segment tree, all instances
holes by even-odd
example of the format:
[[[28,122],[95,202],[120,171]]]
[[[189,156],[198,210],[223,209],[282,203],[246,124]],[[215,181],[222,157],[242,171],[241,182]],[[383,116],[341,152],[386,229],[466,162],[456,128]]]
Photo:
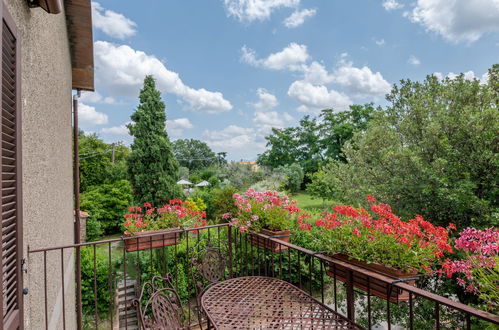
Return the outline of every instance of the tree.
[[[401,81],[400,86],[395,86],[387,97],[391,104],[371,120],[366,133],[357,133],[344,150],[348,163],[337,162],[322,169],[322,173],[315,178],[316,185],[329,185],[331,194],[329,198],[349,203],[359,202],[368,193],[378,196],[383,201],[393,206],[395,211],[407,218],[419,214],[439,225],[455,222],[459,228],[470,226],[480,227],[498,225],[499,203],[499,142],[497,133],[499,129],[499,65],[494,65],[489,71],[488,84],[482,84],[477,80],[468,81],[462,74],[454,79],[447,78],[441,81],[434,76],[428,76],[423,82]]]
[[[80,172],[80,182],[81,192],[87,191],[90,187],[106,183],[110,183],[121,180],[126,179],[125,157],[129,153],[129,149],[121,143],[114,144],[107,144],[95,134],[84,135],[83,131],[79,131],[79,138]],[[114,163],[112,162],[113,148],[114,150]]]
[[[105,143],[95,134],[85,136],[82,131],[79,135],[80,174],[80,188],[83,193],[91,186],[101,184],[105,181],[107,170],[111,165],[109,146]]]
[[[173,142],[173,152],[175,156],[179,162],[180,166],[187,167],[191,173],[210,166],[216,164],[217,164],[218,160],[217,156],[210,148],[207,144],[201,141],[194,139],[180,139]]]
[[[280,166],[273,171],[279,174],[284,178],[284,188],[290,192],[294,193],[300,190],[304,178],[304,174],[303,170],[299,164],[296,163],[289,165]]]
[[[266,137],[268,149],[258,157],[258,163],[271,168],[298,163],[307,175],[313,173],[328,159],[337,159],[345,162],[346,160],[343,154],[343,147],[348,140],[352,138],[355,132],[365,130],[369,121],[375,112],[380,110],[374,108],[373,104],[350,106],[350,110],[341,112],[335,112],[331,109],[322,110],[319,117],[304,116],[300,121],[299,126],[280,129],[273,128],[271,134]]]
[[[131,152],[127,158],[128,172],[135,200],[137,203],[149,202],[156,206],[163,205],[171,199],[181,195],[180,189],[176,183],[179,176],[178,170],[179,165],[173,154],[172,147],[165,129],[165,123],[166,119],[165,106],[161,99],[160,93],[155,86],[155,81],[152,76],[146,76],[143,88],[140,92],[140,103],[136,110],[131,117],[133,123],[128,125],[131,134],[134,138],[131,148]]]

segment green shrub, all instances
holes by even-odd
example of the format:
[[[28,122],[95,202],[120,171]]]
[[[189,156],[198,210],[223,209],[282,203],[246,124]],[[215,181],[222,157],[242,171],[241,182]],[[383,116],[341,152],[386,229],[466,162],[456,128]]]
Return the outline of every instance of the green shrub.
[[[96,296],[98,307],[98,313],[104,317],[109,310],[111,303],[115,299],[110,295],[109,286],[109,277],[112,278],[112,274],[109,274],[109,265],[107,256],[96,249],[95,258],[95,274],[94,271],[94,251],[93,247],[83,247],[81,250],[81,268],[82,290],[82,302],[83,314],[89,315],[93,315],[95,311],[95,304],[94,299]],[[96,282],[97,294],[95,296],[94,288],[94,273]]]
[[[130,185],[127,180],[122,180],[109,184],[104,184],[97,186],[90,187],[87,192],[86,192],[81,195],[81,209],[88,212],[93,221],[99,222],[101,227],[105,234],[110,234],[119,232],[122,217],[131,203],[132,197]]]
[[[89,216],[86,221],[86,241],[90,242],[91,241],[97,240],[98,238],[102,237],[103,233],[102,226],[101,228],[101,224],[99,221],[95,220],[93,216]]]
[[[212,197],[210,203],[207,203],[207,215],[212,219],[216,219],[221,217],[225,213],[230,213],[234,214],[237,210],[233,198],[233,194],[237,193],[237,189],[232,186],[227,186],[221,189],[214,189],[211,191]]]

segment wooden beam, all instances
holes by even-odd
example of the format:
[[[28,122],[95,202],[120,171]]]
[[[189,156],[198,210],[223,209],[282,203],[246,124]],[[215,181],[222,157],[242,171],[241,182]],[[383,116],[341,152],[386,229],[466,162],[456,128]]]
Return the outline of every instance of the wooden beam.
[[[92,19],[91,4],[91,0],[64,0],[66,17],[71,56],[72,70],[72,88],[81,90],[94,91],[94,69],[93,46]]]

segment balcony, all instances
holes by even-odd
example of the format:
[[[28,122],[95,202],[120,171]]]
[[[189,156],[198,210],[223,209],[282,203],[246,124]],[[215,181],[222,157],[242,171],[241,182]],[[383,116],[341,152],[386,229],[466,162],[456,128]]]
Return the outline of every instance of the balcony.
[[[44,293],[44,323],[40,328],[48,328],[57,323],[61,328],[134,329],[139,328],[140,318],[132,301],[139,296],[142,285],[156,275],[170,274],[173,286],[178,293],[184,307],[186,321],[193,329],[206,328],[209,323],[205,318],[198,319],[198,282],[196,278],[197,267],[193,261],[208,244],[217,246],[223,251],[224,261],[221,280],[250,276],[258,276],[276,278],[287,282],[297,287],[349,321],[367,329],[478,329],[490,324],[499,324],[499,317],[420,288],[437,287],[438,278],[411,278],[397,280],[335,258],[282,241],[277,237],[241,233],[228,223],[185,230],[178,230],[167,234],[174,237],[173,242],[164,235],[151,234],[140,238],[122,238],[72,245],[33,250],[29,251],[30,263],[40,263],[44,272],[40,276],[40,283]],[[76,271],[74,289],[68,289],[64,260],[74,254]],[[59,303],[51,304],[46,302],[57,301],[56,292],[50,288],[62,286],[62,298]],[[332,328],[318,325],[312,326],[304,325],[304,329]],[[60,315],[60,321],[54,321],[54,314]],[[354,279],[362,281],[362,285],[355,284]],[[261,324],[255,328],[266,328]]]

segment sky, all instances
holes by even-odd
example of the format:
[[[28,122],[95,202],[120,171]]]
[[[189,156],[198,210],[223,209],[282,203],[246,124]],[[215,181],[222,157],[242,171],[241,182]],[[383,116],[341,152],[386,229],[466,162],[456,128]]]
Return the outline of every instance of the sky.
[[[138,96],[145,75],[153,74],[166,106],[167,131],[171,140],[192,138],[204,141],[216,152],[227,151],[229,160],[253,160],[265,150],[265,136],[271,132],[272,127],[281,128],[295,125],[305,115],[317,115],[321,109],[332,108],[336,111],[347,111],[350,105],[372,102],[386,106],[385,96],[400,79],[422,80],[431,73],[441,78],[463,72],[468,79],[476,78],[486,82],[488,68],[499,61],[499,0],[196,0],[164,1],[100,0],[93,3],[95,92],[84,92],[80,101],[80,127],[87,133],[96,133],[108,143],[120,141],[128,145],[134,141],[125,127],[138,104]]]

